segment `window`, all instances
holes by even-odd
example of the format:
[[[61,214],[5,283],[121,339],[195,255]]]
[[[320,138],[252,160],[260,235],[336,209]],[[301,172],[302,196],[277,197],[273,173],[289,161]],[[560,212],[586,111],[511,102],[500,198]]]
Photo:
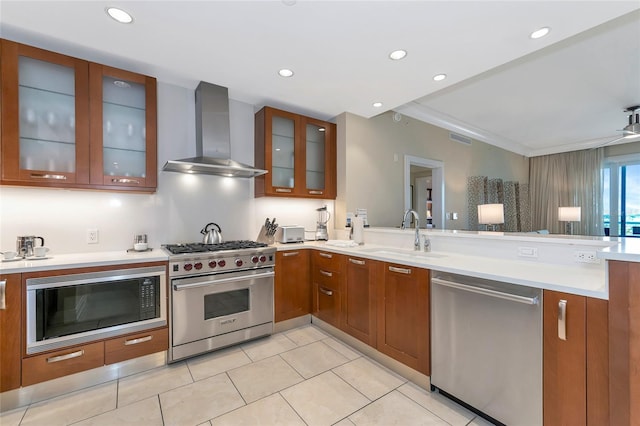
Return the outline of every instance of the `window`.
[[[640,237],[640,155],[630,155],[632,156],[611,157],[606,160],[602,173],[603,181],[603,202],[605,234],[612,236]]]

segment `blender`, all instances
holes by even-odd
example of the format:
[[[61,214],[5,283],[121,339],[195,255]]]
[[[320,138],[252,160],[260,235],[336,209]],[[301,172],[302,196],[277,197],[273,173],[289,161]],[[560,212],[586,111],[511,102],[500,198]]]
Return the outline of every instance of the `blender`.
[[[322,240],[327,241],[328,239],[327,224],[330,218],[330,214],[327,210],[327,206],[326,205],[322,207],[315,210],[318,212],[318,218],[316,228],[315,236],[315,240]]]

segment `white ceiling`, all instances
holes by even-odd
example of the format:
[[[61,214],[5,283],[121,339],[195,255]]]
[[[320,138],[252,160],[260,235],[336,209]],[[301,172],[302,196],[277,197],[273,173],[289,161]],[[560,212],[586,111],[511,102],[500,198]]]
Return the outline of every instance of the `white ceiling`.
[[[287,1],[1,1],[0,6],[0,36],[76,56],[156,76],[161,81],[194,88],[201,80],[228,87],[232,98],[259,106],[271,105],[329,120],[344,111],[370,117],[391,109],[528,156],[590,147],[615,139],[626,122],[625,107],[640,104],[640,0],[627,1]],[[134,24],[124,25],[111,20],[104,12],[106,5],[122,7],[134,16]],[[550,35],[533,41],[528,33],[543,26],[552,27]],[[403,61],[389,61],[388,54],[399,47],[410,52]],[[295,76],[286,80],[276,74],[283,67],[294,69]],[[448,79],[434,83],[432,75],[446,72]],[[382,109],[371,106],[374,101],[384,102]]]

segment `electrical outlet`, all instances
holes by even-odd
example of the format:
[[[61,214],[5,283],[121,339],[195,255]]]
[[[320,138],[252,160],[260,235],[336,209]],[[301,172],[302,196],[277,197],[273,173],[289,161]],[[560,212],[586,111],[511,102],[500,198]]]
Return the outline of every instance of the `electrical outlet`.
[[[98,229],[93,228],[95,229],[87,229],[86,238],[88,244],[96,244],[99,242],[98,233]]]
[[[538,257],[538,253],[537,248],[531,247],[518,247],[518,256],[521,257],[537,258]]]
[[[581,263],[592,263],[596,264],[601,262],[600,261],[597,257],[595,251],[576,251],[574,254],[576,262]]]

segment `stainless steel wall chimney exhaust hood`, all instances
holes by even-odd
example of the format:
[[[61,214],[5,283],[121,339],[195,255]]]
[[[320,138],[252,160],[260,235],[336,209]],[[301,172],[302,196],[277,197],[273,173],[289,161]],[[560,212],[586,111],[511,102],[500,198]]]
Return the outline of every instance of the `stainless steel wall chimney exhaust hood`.
[[[200,82],[195,92],[196,106],[196,157],[167,161],[163,168],[164,171],[187,173],[215,175],[233,177],[250,178],[266,174],[266,170],[259,169],[230,159],[230,132],[229,109],[228,88],[204,82]]]

